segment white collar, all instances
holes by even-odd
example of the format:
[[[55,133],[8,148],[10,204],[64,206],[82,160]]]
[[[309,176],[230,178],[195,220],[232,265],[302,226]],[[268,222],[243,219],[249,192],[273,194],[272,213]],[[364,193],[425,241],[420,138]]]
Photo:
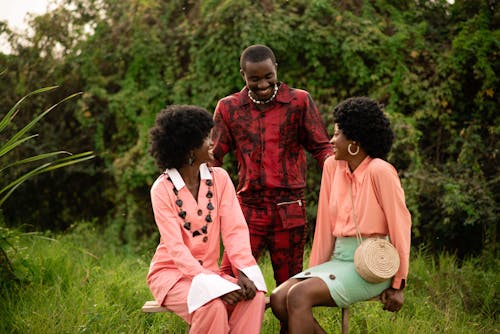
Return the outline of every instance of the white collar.
[[[173,168],[171,169],[166,169],[165,172],[169,176],[172,181],[173,184],[177,190],[181,190],[185,185],[185,183],[177,169]],[[209,179],[212,180],[212,176],[208,167],[204,162],[203,164],[201,164],[199,168],[200,174],[200,178],[201,180],[205,180]]]

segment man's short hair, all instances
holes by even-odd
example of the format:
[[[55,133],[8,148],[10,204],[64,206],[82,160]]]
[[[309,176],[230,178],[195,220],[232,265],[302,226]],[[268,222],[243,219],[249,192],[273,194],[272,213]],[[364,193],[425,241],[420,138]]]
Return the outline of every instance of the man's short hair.
[[[264,45],[257,44],[247,47],[242,53],[240,59],[240,68],[244,70],[246,62],[252,62],[254,63],[264,61],[267,59],[271,59],[274,65],[276,63],[276,59],[274,54],[272,50],[268,47]]]

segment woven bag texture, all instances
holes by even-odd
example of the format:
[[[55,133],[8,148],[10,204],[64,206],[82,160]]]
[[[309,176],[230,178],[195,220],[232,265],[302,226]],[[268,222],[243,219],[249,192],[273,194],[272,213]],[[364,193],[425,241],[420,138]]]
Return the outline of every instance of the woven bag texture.
[[[367,238],[357,248],[354,255],[354,261],[355,267],[359,275],[368,282],[373,283],[379,283],[384,281],[393,277],[399,268],[400,262],[399,256],[397,251],[393,245],[388,240],[380,238]]]

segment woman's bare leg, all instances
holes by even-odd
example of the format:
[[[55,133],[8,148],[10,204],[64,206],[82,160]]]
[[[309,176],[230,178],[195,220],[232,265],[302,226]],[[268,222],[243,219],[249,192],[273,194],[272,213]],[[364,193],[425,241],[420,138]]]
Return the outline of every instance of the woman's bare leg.
[[[273,291],[270,297],[270,304],[273,313],[281,322],[286,323],[288,322],[287,299],[288,292],[292,286],[300,282],[302,280],[298,279],[290,278],[275,289]]]
[[[288,292],[286,296],[287,308],[288,329],[290,334],[301,333],[326,333],[314,318],[312,312],[312,307],[317,306],[330,306],[332,307],[337,306],[331,297],[330,292],[326,284],[321,279],[313,277],[308,279],[303,280],[292,285],[288,288]]]

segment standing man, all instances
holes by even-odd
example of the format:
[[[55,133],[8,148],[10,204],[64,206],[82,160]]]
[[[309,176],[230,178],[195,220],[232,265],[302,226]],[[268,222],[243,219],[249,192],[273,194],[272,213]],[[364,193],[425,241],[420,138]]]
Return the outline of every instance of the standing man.
[[[308,92],[290,87],[278,81],[276,59],[272,49],[263,45],[252,45],[243,51],[240,58],[240,72],[246,84],[241,91],[221,99],[218,103],[214,115],[215,124],[212,135],[214,150],[215,165],[222,165],[224,156],[230,151],[234,151],[238,164],[238,178],[237,195],[249,228],[253,256],[258,259],[265,248],[269,249],[276,285],[281,284],[290,277],[302,271],[306,219],[304,193],[306,182],[306,149],[322,167],[324,160],[333,153],[322,117]],[[225,255],[222,266],[226,271],[230,267]]]

